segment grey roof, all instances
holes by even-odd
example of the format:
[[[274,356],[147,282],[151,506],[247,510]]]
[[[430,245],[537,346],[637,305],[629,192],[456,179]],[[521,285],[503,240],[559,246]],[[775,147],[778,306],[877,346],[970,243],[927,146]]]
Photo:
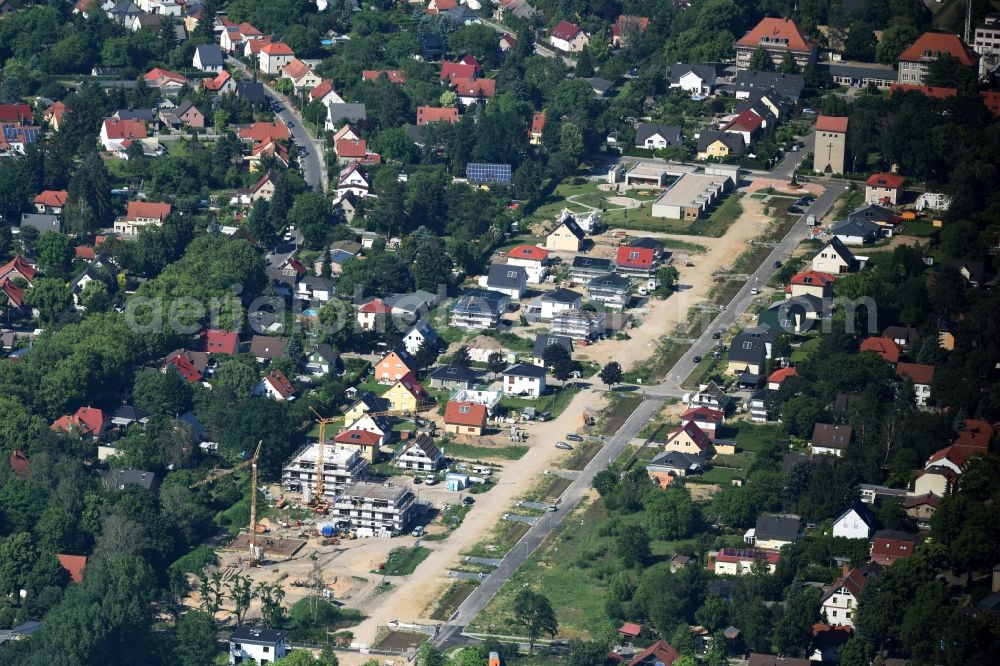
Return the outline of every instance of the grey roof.
[[[659,254],[663,253],[665,245],[662,240],[644,236],[630,239],[627,244],[627,247],[653,249],[655,253]]]
[[[192,432],[196,438],[203,438],[205,435],[205,428],[192,411],[188,411],[173,420],[175,423],[179,423],[191,428]]]
[[[114,116],[121,120],[139,120],[150,123],[156,122],[157,118],[156,110],[150,109],[118,109]]]
[[[428,324],[426,320],[421,319],[421,320],[415,323],[404,335],[405,336],[414,331],[419,332],[424,338],[426,340],[433,343],[437,341],[439,337],[435,330]]]
[[[479,16],[476,14],[466,6],[462,5],[442,12],[460,23],[469,24],[467,23],[479,22]]]
[[[738,92],[746,92],[756,90],[772,88],[781,96],[793,101],[797,101],[804,87],[804,77],[799,74],[784,74],[772,72],[764,72],[744,70],[737,74],[733,88]]]
[[[254,357],[272,359],[285,357],[286,348],[289,340],[286,338],[258,335],[254,335],[251,341],[250,352]]]
[[[888,208],[875,204],[867,204],[855,208],[849,215],[850,218],[858,218],[875,221],[888,222],[895,217],[895,212]]]
[[[142,420],[148,416],[146,412],[133,406],[127,405],[121,405],[114,413],[111,420],[124,420],[134,422]]]
[[[236,94],[237,98],[245,100],[252,104],[262,102],[266,100],[266,95],[264,87],[260,82],[252,81],[245,81],[237,84],[236,89]]]
[[[21,227],[31,227],[36,229],[41,233],[48,231],[53,231],[58,232],[62,229],[60,219],[57,215],[32,213],[23,213],[21,219]]]
[[[557,345],[563,348],[572,355],[573,348],[572,339],[567,336],[548,333],[538,333],[535,339],[533,350],[533,356],[536,358],[542,358],[546,349],[552,345]]]
[[[502,373],[505,376],[514,376],[534,378],[544,378],[546,374],[546,368],[530,364],[526,364],[522,363],[511,366]]]
[[[202,66],[215,67],[220,67],[224,65],[224,59],[219,45],[214,44],[203,44],[196,47],[196,53],[200,60]]]
[[[915,328],[900,326],[889,326],[882,332],[882,336],[895,340],[905,340],[905,346],[915,346],[920,338],[919,332]]]
[[[244,625],[234,629],[229,638],[230,642],[255,644],[266,645],[275,645],[283,640],[288,633],[285,631],[259,627],[252,627]]]
[[[852,511],[856,512],[861,520],[871,529],[875,529],[879,523],[873,511],[866,504],[856,499],[851,502],[850,506],[841,513],[838,517],[834,519],[834,523],[838,522],[840,519]]]
[[[333,283],[330,279],[319,276],[306,276],[300,280],[300,284],[305,284],[310,290],[331,291],[334,287]]]
[[[740,332],[732,341],[729,352],[729,362],[745,362],[749,364],[761,365],[767,357],[767,343],[772,342],[773,336],[769,330],[759,327],[752,327]]]
[[[717,140],[721,140],[728,148],[732,156],[741,156],[745,151],[745,142],[742,134],[722,132],[715,130],[703,130],[699,135],[697,147],[698,151],[703,151],[707,149],[709,145],[713,143]]]
[[[892,66],[867,63],[838,62],[830,61],[831,62],[817,63],[819,67],[824,67],[828,68],[830,75],[834,76],[847,77],[861,79],[877,79],[888,80],[895,83],[897,79],[897,72]]]
[[[364,403],[370,412],[377,412],[388,411],[391,406],[390,401],[377,395],[370,391],[365,391],[357,395],[355,400],[350,406],[349,411],[355,406],[360,403]]]
[[[384,297],[382,301],[391,307],[414,315],[422,310],[429,309],[439,302],[439,298],[430,292],[418,290],[410,293],[400,294],[394,294]]]
[[[811,445],[819,447],[828,448],[843,449],[847,447],[851,439],[853,431],[852,427],[848,425],[831,424],[823,423],[816,423],[810,441]]]
[[[682,63],[678,63],[672,66],[670,80],[677,83],[681,77],[690,72],[694,73],[704,81],[705,85],[711,87],[715,86],[717,75],[715,68],[709,65],[695,65]]]
[[[857,260],[853,254],[840,239],[834,236],[830,241],[823,249],[832,249],[846,262],[853,265]]]
[[[514,266],[506,264],[491,264],[487,278],[487,284],[490,287],[509,288],[523,288],[526,283],[527,277],[526,269],[522,266]]]
[[[451,312],[482,313],[488,313],[494,315],[501,314],[509,301],[509,297],[503,293],[486,289],[478,289],[464,293],[451,307]]]
[[[574,291],[563,288],[559,288],[546,292],[540,297],[544,301],[549,301],[559,303],[574,303],[582,299],[582,295]]]
[[[603,95],[607,93],[613,86],[612,82],[599,77],[591,77],[585,79],[597,93]]]
[[[779,301],[770,306],[767,310],[780,313],[789,313],[793,314],[810,312],[811,313],[821,313],[823,310],[823,300],[819,297],[809,294],[802,295],[789,298]]]
[[[442,381],[476,383],[479,379],[479,374],[475,371],[467,367],[452,365],[447,365],[434,368],[429,375],[429,379]]]
[[[682,144],[682,134],[680,128],[657,124],[649,123],[639,123],[636,128],[635,145],[641,146],[650,138],[656,135],[660,136],[667,141],[669,146],[677,146]]]
[[[678,469],[691,470],[700,467],[704,464],[704,457],[700,455],[674,451],[664,451],[655,456],[647,467],[658,466],[668,467]]]
[[[313,350],[313,354],[319,355],[323,359],[330,363],[334,363],[338,361],[340,357],[339,353],[331,346],[326,343],[321,343]]]
[[[588,290],[600,289],[601,290],[628,291],[631,287],[631,281],[626,277],[613,273],[608,273],[596,277],[591,280],[588,285]]]
[[[567,216],[556,228],[559,226],[565,225],[569,231],[579,239],[583,239],[586,234],[576,221],[572,216]]]
[[[446,46],[444,40],[438,33],[428,32],[420,36],[421,53],[424,60],[431,61],[438,60],[442,58],[446,52]]]
[[[576,269],[592,271],[610,272],[613,268],[613,263],[611,259],[583,256],[577,255],[573,260],[571,270]]]
[[[830,231],[831,235],[836,236],[859,237],[872,240],[876,237],[880,235],[880,227],[875,223],[862,217],[851,217],[848,219],[837,223]]]
[[[338,104],[332,104],[328,106],[328,118],[333,121],[346,120],[352,122],[364,120],[367,118],[365,104],[361,103],[340,103]]]
[[[156,478],[154,473],[141,470],[130,470],[112,470],[110,473],[110,479],[116,485],[138,485],[149,490],[156,484]]]
[[[755,528],[755,536],[757,540],[779,540],[791,542],[797,541],[801,536],[801,520],[799,516],[790,514],[764,514],[758,517]]]

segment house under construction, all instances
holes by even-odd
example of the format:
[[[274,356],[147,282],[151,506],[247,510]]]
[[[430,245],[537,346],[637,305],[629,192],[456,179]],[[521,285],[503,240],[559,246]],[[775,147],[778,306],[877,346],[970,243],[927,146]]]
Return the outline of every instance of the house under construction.
[[[332,500],[338,496],[344,488],[364,478],[367,474],[370,464],[357,448],[340,447],[328,443],[324,446],[323,457],[323,496]],[[288,491],[301,493],[306,501],[312,498],[316,489],[316,467],[319,444],[313,443],[305,446],[299,450],[282,470],[282,486]]]

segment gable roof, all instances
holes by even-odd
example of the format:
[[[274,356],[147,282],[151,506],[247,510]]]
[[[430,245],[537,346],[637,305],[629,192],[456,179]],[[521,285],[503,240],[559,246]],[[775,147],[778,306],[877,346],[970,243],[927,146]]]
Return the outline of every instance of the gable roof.
[[[681,416],[682,422],[687,421],[721,423],[724,419],[724,412],[703,406],[688,408]]]
[[[388,81],[395,84],[402,84],[406,82],[406,75],[404,71],[397,69],[387,69],[383,70],[362,70],[362,79],[366,81],[376,81],[384,74]]]
[[[677,145],[682,142],[681,128],[677,127],[673,127],[659,124],[647,123],[639,123],[636,128],[636,135],[635,140],[637,145],[644,143],[647,139],[658,135],[667,141],[668,144]]]
[[[281,123],[273,122],[255,122],[249,127],[241,128],[238,133],[239,138],[243,140],[252,140],[256,142],[264,142],[270,140],[276,141],[281,140],[288,140],[290,136],[287,126]]]
[[[418,106],[416,110],[416,124],[419,126],[435,122],[440,122],[457,123],[459,120],[458,109],[453,107],[447,107],[443,108],[427,106]]]
[[[710,146],[717,141],[722,142],[734,156],[739,156],[743,154],[746,146],[743,134],[722,132],[717,130],[704,130],[699,134],[697,147],[698,151],[704,152]]]
[[[469,402],[461,402],[449,401],[446,406],[444,419],[445,423],[458,425],[473,426],[482,426],[486,423],[487,411],[485,405]]]
[[[582,299],[582,295],[572,290],[564,288],[558,288],[545,292],[540,297],[541,302],[550,302],[568,304],[573,304]]]
[[[571,41],[582,31],[579,27],[566,21],[560,21],[552,30],[550,34],[551,38],[559,39],[565,41]]]
[[[671,666],[680,656],[677,650],[670,645],[667,641],[661,639],[635,656],[628,662],[628,666],[644,666],[648,664],[661,664],[664,666]]]
[[[754,327],[745,329],[735,336],[730,345],[729,362],[745,362],[759,364],[767,357],[767,345],[773,341],[773,333],[768,329],[760,327]]]
[[[962,430],[959,431],[954,441],[954,445],[987,451],[991,440],[994,434],[994,429],[987,421],[976,419],[965,419]]]
[[[840,449],[846,448],[850,442],[853,432],[852,426],[835,424],[820,423],[816,423],[810,440],[811,446],[818,447]]]
[[[33,203],[53,207],[61,207],[65,206],[69,193],[65,190],[45,190],[35,196]]]
[[[161,222],[165,220],[171,213],[172,207],[170,203],[156,202],[129,201],[127,208],[127,220],[134,221],[140,218],[150,218],[157,219]]]
[[[82,436],[92,435],[96,436],[100,434],[104,427],[105,417],[101,409],[89,407],[81,407],[72,415],[65,415],[56,420],[50,427],[51,430],[78,434]]]
[[[799,376],[795,367],[785,367],[784,368],[780,368],[772,372],[767,379],[768,383],[776,383],[780,384],[789,378]]]
[[[479,376],[474,370],[463,366],[449,365],[435,367],[428,376],[431,380],[454,381],[473,383],[478,380]]]
[[[294,56],[294,51],[286,44],[282,42],[272,42],[265,45],[261,48],[261,52],[262,52],[269,56]]]
[[[549,346],[556,345],[564,349],[572,355],[573,347],[572,339],[567,336],[541,332],[537,334],[533,346],[533,356],[539,359],[543,357],[545,351]]]
[[[546,119],[546,115],[544,111],[534,113],[532,118],[531,131],[532,134],[541,134],[544,128]]]
[[[839,238],[834,237],[819,251],[821,253],[827,250],[832,250],[847,264],[852,265],[857,261],[853,254]]]
[[[618,267],[642,269],[648,269],[652,267],[655,259],[655,253],[652,248],[633,246],[622,246],[617,249],[615,262]]]
[[[563,227],[564,227],[572,234],[581,240],[585,237],[585,233],[573,217],[572,215],[566,215],[550,234]]]
[[[476,65],[463,63],[443,62],[439,77],[441,81],[450,81],[456,79],[474,79],[477,74],[477,69]]]
[[[357,429],[348,429],[336,435],[335,442],[342,444],[371,447],[379,446],[382,436],[377,433],[369,431]]]
[[[280,369],[273,369],[264,379],[272,388],[272,389],[284,399],[287,399],[296,393],[296,389]]]
[[[880,233],[880,227],[875,222],[860,216],[852,217],[839,222],[830,230],[830,234],[834,236],[855,237],[877,237]]]
[[[519,363],[511,366],[502,372],[504,376],[535,378],[544,378],[546,374],[546,368],[530,364]]]
[[[250,353],[257,358],[271,359],[284,357],[288,341],[286,338],[256,335],[251,340],[250,349]]]
[[[683,77],[689,73],[693,73],[703,81],[710,87],[714,86],[717,78],[717,73],[715,67],[710,65],[678,63],[671,66],[671,80],[678,81]]]
[[[522,244],[514,247],[508,251],[506,255],[508,259],[516,259],[543,262],[549,257],[549,251],[543,248],[533,245]]]
[[[461,97],[474,97],[491,98],[495,95],[496,89],[496,79],[478,79],[456,78],[452,78],[452,85],[457,95]]]
[[[442,453],[436,444],[432,441],[431,437],[424,433],[420,433],[411,445],[406,449],[418,448],[428,459],[437,460],[442,457]]]
[[[971,66],[978,61],[979,56],[972,48],[965,44],[958,35],[945,33],[928,32],[923,34],[910,46],[902,52],[898,58],[899,61],[917,62],[926,59],[934,59],[944,56],[951,56],[957,58],[962,65]]]
[[[755,526],[755,535],[757,540],[776,540],[792,542],[797,541],[801,533],[801,520],[799,516],[791,514],[763,514],[757,518]]]
[[[19,477],[24,478],[30,474],[30,462],[27,456],[20,449],[16,449],[10,453],[8,460],[11,470]]]
[[[65,554],[57,554],[59,565],[68,572],[71,582],[76,583],[81,583],[84,576],[84,570],[86,566],[88,557],[84,556]]]
[[[885,187],[895,189],[902,187],[905,182],[905,178],[898,174],[884,172],[874,174],[866,180],[866,185],[870,187]]]
[[[909,379],[915,384],[932,385],[935,367],[931,365],[923,364],[899,362],[896,366],[896,374],[898,378]]]
[[[353,411],[359,405],[364,405],[366,412],[381,412],[388,411],[391,405],[388,400],[370,391],[364,391],[358,395],[353,403],[348,407],[347,412]]]
[[[878,520],[874,513],[868,505],[856,499],[851,502],[848,508],[835,518],[833,522],[836,523],[852,512],[856,513],[861,520],[871,529],[875,529],[878,525]]]
[[[0,278],[9,276],[11,273],[16,272],[25,278],[29,283],[33,281],[36,274],[36,269],[24,259],[22,255],[18,255],[6,264],[0,267]]]
[[[199,382],[202,378],[202,373],[195,365],[192,359],[187,352],[182,351],[172,353],[165,361],[164,368],[174,370],[186,381],[190,383]]]
[[[815,47],[814,43],[800,31],[795,22],[789,19],[774,17],[765,17],[759,23],[736,42],[736,46],[750,48],[760,46],[782,46],[793,51],[808,51]]]
[[[220,67],[224,65],[224,59],[219,45],[214,44],[201,44],[196,47],[196,55],[203,66]]]
[[[487,279],[487,285],[490,287],[500,287],[519,288],[523,286],[527,278],[526,267],[507,264],[492,264],[488,272]]]
[[[392,309],[391,307],[378,298],[374,298],[361,305],[358,309],[359,313],[372,314],[386,314],[391,313]]]
[[[877,354],[882,358],[890,363],[898,363],[902,349],[892,339],[885,337],[877,337],[873,336],[865,339],[861,344],[859,348],[859,352],[871,351]]]
[[[104,120],[103,125],[104,132],[109,140],[121,140],[135,138],[146,138],[148,134],[145,123],[143,121],[135,119],[125,119],[109,118]]]
[[[723,132],[733,129],[736,129],[753,133],[760,129],[764,120],[749,108],[738,115],[722,127]]]

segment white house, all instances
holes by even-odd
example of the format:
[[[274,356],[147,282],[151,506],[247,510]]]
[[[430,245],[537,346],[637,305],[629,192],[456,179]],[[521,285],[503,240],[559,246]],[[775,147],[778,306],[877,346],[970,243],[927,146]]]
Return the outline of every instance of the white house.
[[[538,398],[544,393],[546,386],[546,368],[530,364],[516,364],[503,372],[503,390],[507,395],[534,398]]]
[[[679,88],[693,95],[711,95],[715,85],[717,76],[714,67],[706,65],[692,65],[678,63],[672,67],[670,82],[670,88]]]
[[[564,311],[575,309],[580,309],[582,304],[582,295],[574,291],[562,288],[559,288],[554,290],[546,292],[538,299],[540,306],[540,318],[544,321],[550,321],[558,314]]]
[[[863,572],[857,569],[852,569],[842,578],[836,581],[826,592],[821,602],[821,607],[830,625],[836,625],[854,627],[854,617],[861,597],[861,593],[867,581]]]
[[[507,254],[507,264],[525,268],[527,275],[527,282],[535,284],[541,283],[547,275],[549,263],[549,251],[541,247],[530,245],[518,245],[510,250]]]
[[[371,192],[371,180],[367,173],[360,163],[356,161],[346,167],[341,171],[337,189],[337,193],[338,197],[343,197],[349,193],[361,198],[366,198]]]
[[[409,469],[421,471],[437,471],[442,465],[444,461],[443,453],[426,434],[420,434],[413,442],[405,447],[394,463],[396,467],[402,469]]]
[[[420,320],[409,329],[402,339],[403,346],[410,355],[416,354],[426,341],[432,344],[437,343],[439,337],[432,327],[424,320]]]
[[[255,396],[264,397],[279,401],[294,401],[296,390],[281,370],[275,369],[266,375],[257,385],[253,390],[252,394]]]
[[[863,539],[868,540],[874,532],[877,526],[877,520],[874,514],[867,505],[859,501],[855,501],[833,521],[833,536],[854,539]]]
[[[374,416],[366,413],[347,426],[344,430],[359,430],[376,434],[381,437],[383,443],[388,442],[391,437],[392,432],[391,427],[387,421],[381,416]]]
[[[258,67],[262,73],[272,75],[277,75],[281,73],[284,68],[294,57],[294,53],[288,45],[282,42],[273,42],[263,46],[258,53]]]
[[[486,276],[482,276],[479,281],[479,286],[505,295],[512,299],[518,300],[526,293],[527,273],[524,267],[505,264],[492,264]]]
[[[946,211],[950,207],[951,197],[943,193],[936,193],[926,192],[920,194],[916,200],[916,208],[921,211],[925,210]]]
[[[589,38],[579,27],[571,23],[565,21],[561,21],[551,30],[549,41],[552,47],[558,50],[568,53],[574,53],[582,51],[589,43]]]
[[[224,60],[223,55],[219,46],[215,44],[203,44],[196,47],[195,53],[193,57],[193,67],[198,70],[206,72],[218,73],[224,70]]]
[[[857,269],[858,260],[842,241],[835,237],[812,258],[812,271],[834,275],[848,273]]]
[[[252,659],[258,664],[271,663],[286,656],[289,650],[286,640],[287,632],[273,629],[244,626],[239,626],[231,634],[229,640],[229,662],[230,666]]]

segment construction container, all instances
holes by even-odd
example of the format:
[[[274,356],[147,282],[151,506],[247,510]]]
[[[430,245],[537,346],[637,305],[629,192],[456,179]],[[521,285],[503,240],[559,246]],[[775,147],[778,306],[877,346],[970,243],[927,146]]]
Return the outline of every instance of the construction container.
[[[501,666],[501,663],[499,655],[497,652],[494,651],[489,653],[488,662],[489,666]]]

